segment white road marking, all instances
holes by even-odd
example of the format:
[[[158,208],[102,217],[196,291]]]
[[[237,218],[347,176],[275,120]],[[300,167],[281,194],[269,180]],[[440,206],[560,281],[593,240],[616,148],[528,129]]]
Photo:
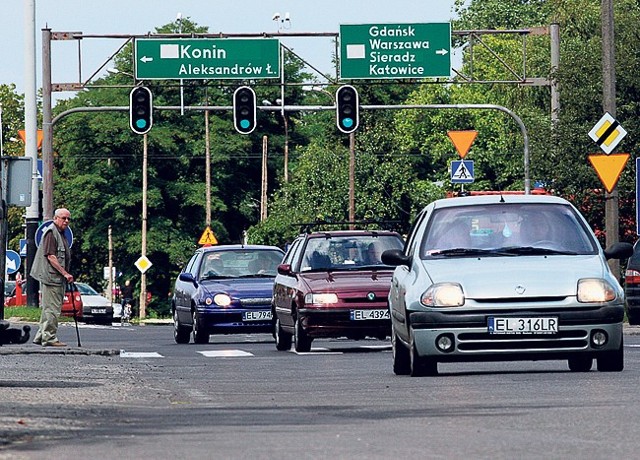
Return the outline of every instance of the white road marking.
[[[220,358],[233,357],[244,357],[255,356],[251,353],[240,350],[230,349],[232,350],[215,350],[197,351],[201,354],[206,357]]]
[[[120,350],[120,357],[127,358],[163,358],[165,357],[156,352],[128,352],[124,350]]]

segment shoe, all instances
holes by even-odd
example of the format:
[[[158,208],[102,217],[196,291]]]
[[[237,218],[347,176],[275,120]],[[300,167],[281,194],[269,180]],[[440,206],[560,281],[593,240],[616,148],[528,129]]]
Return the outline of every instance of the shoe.
[[[41,340],[34,340],[32,343],[36,345],[42,345],[42,344]]]
[[[56,342],[43,344],[43,346],[61,347],[65,347],[68,345],[62,342],[58,341]]]

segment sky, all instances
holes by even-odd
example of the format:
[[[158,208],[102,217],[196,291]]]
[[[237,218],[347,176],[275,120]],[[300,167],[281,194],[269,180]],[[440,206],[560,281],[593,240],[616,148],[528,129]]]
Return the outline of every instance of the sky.
[[[210,33],[307,32],[339,32],[340,24],[384,24],[449,22],[453,17],[453,0],[252,0],[242,2],[234,0],[35,0],[36,10],[35,32],[36,48],[36,71],[37,87],[41,88],[42,65],[41,61],[42,29],[48,27],[54,32],[81,32],[86,35],[144,34],[154,32],[156,28],[175,21],[179,13],[199,25],[208,27]],[[124,39],[106,38],[86,38],[82,40],[52,41],[51,54],[53,84],[85,81],[96,72],[101,76],[114,64],[108,59],[124,43]],[[0,17],[0,34],[3,42],[0,48],[0,84],[15,84],[18,93],[23,93],[25,86],[25,39],[27,0],[1,0],[3,8]],[[300,38],[282,37],[281,42],[314,66],[325,72],[332,72],[331,59],[334,48],[329,39],[314,37]],[[73,97],[74,93],[67,92],[54,94],[54,100]],[[280,14],[281,20],[272,20],[276,12]],[[287,12],[290,20],[284,22]]]

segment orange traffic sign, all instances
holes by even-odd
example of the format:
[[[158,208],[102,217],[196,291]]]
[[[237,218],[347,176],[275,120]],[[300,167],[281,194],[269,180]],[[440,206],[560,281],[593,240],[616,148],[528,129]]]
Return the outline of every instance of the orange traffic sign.
[[[37,131],[37,149],[40,149],[42,145],[43,137],[43,132],[40,128]],[[21,140],[26,143],[26,131],[24,130],[20,130],[19,129],[18,134]]]
[[[621,153],[620,154],[598,155],[589,155],[588,158],[605,188],[610,194],[619,180],[619,177],[631,154]]]
[[[203,233],[198,242],[198,244],[203,245],[214,245],[218,244],[218,242],[210,227],[208,226],[207,226]]]
[[[479,131],[471,130],[466,131],[448,131],[447,133],[449,137],[452,141],[461,158],[465,157],[469,150],[471,145],[475,139]]]

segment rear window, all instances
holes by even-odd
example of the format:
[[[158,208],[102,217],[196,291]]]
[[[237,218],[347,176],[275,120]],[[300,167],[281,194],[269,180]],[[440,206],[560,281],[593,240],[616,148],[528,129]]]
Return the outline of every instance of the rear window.
[[[347,236],[334,236],[314,238],[308,238],[301,264],[300,271],[349,269],[371,267],[384,265],[380,257],[383,252],[389,249],[402,249],[404,244],[402,239],[395,235],[351,235]]]

